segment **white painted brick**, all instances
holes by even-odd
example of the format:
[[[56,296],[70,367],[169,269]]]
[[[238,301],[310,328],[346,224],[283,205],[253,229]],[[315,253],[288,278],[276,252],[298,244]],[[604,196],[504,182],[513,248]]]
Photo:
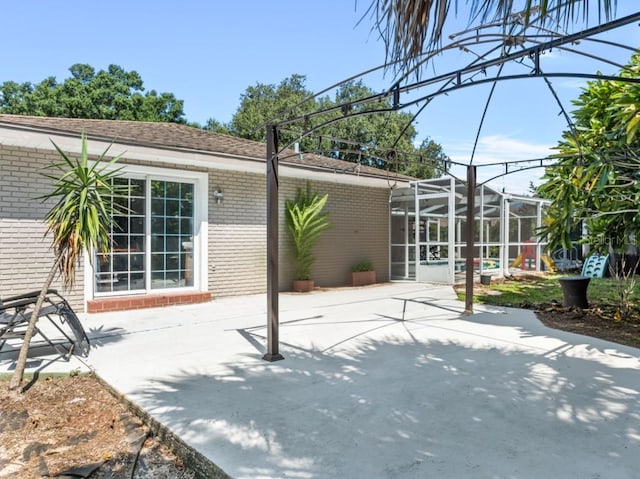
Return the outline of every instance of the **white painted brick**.
[[[266,180],[264,175],[208,170],[209,178],[209,247],[208,289],[215,297],[266,292]],[[0,146],[0,296],[15,294],[39,287],[48,271],[52,258],[48,242],[42,239],[44,228],[42,220],[49,206],[34,198],[49,191],[50,182],[40,174],[43,167],[58,159],[56,155],[45,151],[4,147]],[[347,284],[352,263],[368,258],[375,266],[379,281],[388,281],[388,189],[364,187],[325,182],[312,182],[312,188],[322,194],[329,193],[328,209],[332,226],[321,238],[315,252],[317,259],[313,269],[313,276],[318,286],[335,286]],[[304,187],[305,181],[281,178],[279,215],[280,235],[280,290],[290,290],[293,273],[289,252],[289,243],[284,220],[284,198],[294,198],[297,187]],[[82,308],[83,276],[80,268],[75,289],[66,293],[75,308]],[[220,205],[216,203],[211,193],[215,187],[223,188],[224,200]],[[151,162],[136,161],[141,165],[155,165]],[[200,168],[190,168],[196,171],[207,171]]]

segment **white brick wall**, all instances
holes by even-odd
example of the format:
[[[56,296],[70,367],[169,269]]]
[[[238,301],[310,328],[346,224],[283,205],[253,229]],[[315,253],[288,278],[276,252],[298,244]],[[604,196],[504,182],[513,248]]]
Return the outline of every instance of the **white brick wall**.
[[[261,174],[241,173],[210,169],[209,173],[209,247],[208,289],[215,297],[266,292],[266,176]],[[44,227],[42,219],[49,208],[35,197],[50,191],[50,182],[39,174],[45,165],[59,158],[52,152],[0,146],[0,297],[40,288],[52,262],[49,241],[42,238]],[[321,194],[329,193],[328,209],[332,226],[322,237],[316,249],[317,260],[312,272],[318,286],[336,286],[348,284],[352,264],[363,259],[372,261],[380,281],[388,281],[388,189],[348,185],[326,182],[312,182],[312,187]],[[304,180],[280,177],[280,290],[290,291],[293,273],[289,252],[289,241],[284,221],[283,199],[295,197],[296,186],[304,187]],[[80,267],[75,289],[64,293],[77,310],[83,307],[83,275]],[[221,204],[217,204],[211,193],[219,186],[225,197]],[[136,164],[155,165],[150,162],[136,162]]]
[[[323,233],[315,249],[316,261],[312,269],[312,276],[317,286],[341,286],[349,283],[352,264],[366,259],[371,261],[376,271],[378,282],[388,281],[388,270],[389,252],[388,247],[389,215],[388,190],[383,188],[362,187],[323,182],[311,182],[312,190],[322,195],[329,193],[326,209],[329,213],[330,228]],[[284,221],[284,211],[281,205],[280,250],[280,290],[290,290],[294,274],[290,252],[290,242]],[[305,187],[305,181],[285,182],[281,190],[281,198],[295,198],[296,187]]]
[[[262,175],[215,170],[210,170],[209,175],[209,288],[214,297],[218,297],[243,294],[261,293],[266,291],[266,178]],[[221,188],[225,198],[222,203],[217,204],[211,193],[215,188]]]
[[[43,219],[50,206],[36,198],[51,190],[51,181],[41,175],[45,166],[58,159],[57,155],[46,151],[4,147],[0,145],[0,298],[12,295],[40,289],[53,263],[53,255],[50,248],[51,242],[49,238],[44,238],[45,226]],[[83,309],[83,272],[79,266],[76,287],[69,291],[64,291],[60,282],[56,281],[52,286],[62,291],[76,309]]]
[[[216,188],[221,188],[224,194],[223,204],[216,204],[210,194],[209,212],[209,288],[214,297],[266,292],[266,177],[262,175],[241,174],[210,171],[210,193]],[[388,190],[383,188],[361,187],[324,182],[312,182],[312,189],[322,194],[329,193],[327,207],[332,227],[323,234],[316,248],[316,262],[312,271],[317,286],[343,286],[350,281],[351,265],[366,258],[372,262],[377,271],[378,281],[388,281],[388,229],[389,225]],[[304,187],[306,181],[280,177],[279,207],[280,240],[279,257],[280,261],[279,286],[280,291],[290,291],[294,275],[290,252],[290,242],[285,224],[284,199],[294,198],[297,186]]]

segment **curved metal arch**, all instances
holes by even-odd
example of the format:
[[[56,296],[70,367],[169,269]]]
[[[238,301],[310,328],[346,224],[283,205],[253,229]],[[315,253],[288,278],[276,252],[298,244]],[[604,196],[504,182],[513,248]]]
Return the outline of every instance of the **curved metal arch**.
[[[573,53],[580,53],[564,46],[640,20],[640,11],[625,17],[575,33],[561,36],[511,53],[504,53],[496,58],[485,60],[486,54],[477,58],[484,60],[475,62],[459,70],[425,80],[403,85],[406,75],[395,82],[387,91],[328,109],[273,123],[267,125],[267,298],[267,352],[263,358],[268,361],[284,359],[279,352],[278,283],[278,158],[281,151],[291,146],[286,144],[282,150],[278,146],[278,128],[298,122],[308,125],[310,119],[323,114],[339,111],[344,115],[300,133],[300,138],[310,135],[321,127],[351,116],[393,111],[430,101],[433,97],[448,93],[471,85],[475,86],[490,82],[539,77],[545,79],[561,77],[623,81],[633,83],[640,83],[640,79],[625,78],[617,76],[583,73],[543,73],[540,67],[541,54],[554,48],[562,48]],[[533,69],[530,74],[501,76],[483,80],[473,80],[476,75],[485,73],[488,69],[512,62],[521,63],[525,59],[533,60]],[[468,233],[467,248],[472,252],[474,245],[473,218],[476,183],[476,165],[467,164],[468,205],[467,210]],[[419,99],[401,103],[401,96],[428,86],[444,82],[446,86],[453,81],[453,87],[441,89],[428,95],[422,95]],[[465,310],[469,312],[473,311],[473,258],[471,254],[467,259],[467,272]],[[390,108],[374,109],[352,113],[352,107],[389,99],[392,103]],[[440,49],[426,53],[424,60],[411,71],[416,72],[426,61],[444,50]],[[468,47],[461,40],[448,45],[446,49]],[[305,102],[345,83],[341,82],[309,98]],[[363,75],[355,75],[347,81],[351,81]],[[476,27],[476,33],[485,27]],[[463,82],[462,75],[469,76]],[[381,66],[368,71],[380,70]],[[473,44],[478,44],[478,38]],[[534,166],[520,169],[530,169]]]
[[[503,40],[507,37],[514,37],[510,34],[490,33],[477,34],[475,35],[459,39],[435,50],[425,52],[412,68],[408,70],[402,75],[394,80],[392,85],[388,90],[367,98],[348,103],[354,105],[365,102],[375,97],[387,97],[401,84],[414,74],[434,57],[448,50],[459,50],[468,51],[468,46],[489,43],[494,43],[498,40]],[[287,124],[292,121],[297,121],[301,116],[288,120],[284,119],[277,121],[306,103],[356,79],[362,78],[371,73],[382,70],[386,70],[400,61],[385,63],[356,74],[347,78],[305,98],[296,104],[282,112],[267,123],[258,128],[264,128],[269,123],[279,125]],[[502,22],[495,22],[477,26],[464,32],[474,31],[478,32],[499,26]],[[503,48],[503,44],[482,54],[476,54],[478,60],[484,59],[488,55],[496,50]],[[463,33],[449,35],[451,39]],[[519,26],[524,29],[523,25],[513,23],[513,27]],[[525,36],[530,40],[538,35]],[[316,114],[321,114],[327,112],[323,110]],[[532,25],[537,20],[532,20]],[[332,111],[332,107],[326,111]]]
[[[283,119],[278,122],[278,118],[286,117],[288,113],[293,111],[310,101],[318,98],[335,89],[352,81],[363,78],[365,76],[378,71],[384,71],[401,61],[395,62],[385,63],[353,75],[329,86],[318,92],[308,96],[302,100],[279,114],[268,122],[259,126],[255,131],[265,128],[269,124],[275,124],[280,125],[285,124],[289,121]],[[416,72],[435,56],[447,50],[464,49],[470,45],[476,45],[484,43],[492,43],[501,36],[497,34],[484,34],[480,37],[488,37],[493,39],[480,41],[478,36],[463,40],[470,42],[466,44],[461,40],[451,43],[435,51],[425,52],[415,66],[393,81],[393,85],[385,92],[381,92],[377,97],[381,95],[387,97],[396,84],[400,84]],[[478,28],[489,28],[493,25],[486,25]],[[292,119],[295,121],[300,117]]]
[[[563,160],[576,160],[576,166],[580,166],[580,162],[585,155],[582,151],[575,154],[556,154],[545,157],[521,160],[515,160],[507,162],[501,162],[485,163],[481,165],[484,167],[505,167],[505,172],[486,179],[482,182],[478,182],[477,186],[484,185],[498,178],[511,174],[532,169],[541,168],[567,168],[572,166],[565,163],[558,163]],[[629,159],[629,151],[624,149],[610,149],[601,151],[604,157],[600,161],[605,164],[627,168],[637,168],[640,164],[640,157],[637,157],[635,163],[624,163],[622,162]],[[515,166],[517,169],[509,171],[510,166]],[[522,166],[530,163],[538,163],[528,166]]]
[[[456,41],[434,50],[426,52],[413,68],[395,80],[389,89],[378,94],[289,119],[274,119],[273,124],[282,126],[329,113],[348,107],[353,107],[394,97],[394,109],[402,109],[426,100],[424,95],[418,100],[403,105],[399,105],[399,95],[422,87],[426,84],[444,81],[444,77],[458,80],[463,75],[475,70],[484,71],[497,63],[504,64],[516,59],[523,59],[528,56],[538,56],[540,52],[555,48],[610,64],[620,68],[625,67],[607,59],[562,46],[568,43],[575,43],[582,40],[606,44],[612,46],[634,50],[633,48],[619,43],[590,37],[597,34],[640,20],[640,13],[635,14],[570,35],[562,35],[547,28],[534,25],[539,19],[535,19],[526,27],[516,20],[522,16],[517,13],[511,16],[513,20],[510,31],[503,33],[479,33],[506,24],[500,20],[470,28],[448,36]],[[501,40],[506,44],[507,39],[517,37],[537,45],[507,55],[503,55],[478,65],[477,62],[505,45],[500,45],[480,55],[476,53],[476,60],[460,70],[437,76],[421,82],[417,82],[407,85],[401,85],[428,61],[442,52],[453,49],[460,49],[470,52],[469,46]],[[376,71],[385,70],[391,67],[395,63],[385,63],[350,77],[306,98],[278,116],[281,118],[306,103],[342,85]],[[424,109],[424,104],[407,124],[396,140],[395,145],[409,126]],[[545,43],[535,39],[549,36],[554,37]],[[310,133],[335,121],[331,121],[304,133]],[[525,34],[527,28],[534,28],[539,33]],[[392,111],[383,109],[373,109],[369,112]],[[514,35],[514,31],[519,27],[522,31]],[[460,37],[474,31],[475,35]],[[344,115],[340,118],[348,118],[349,114]],[[292,143],[285,146],[289,147]]]
[[[450,93],[471,83],[475,85],[495,81],[497,77],[483,80],[473,80],[474,75],[486,73],[487,69],[513,62],[521,63],[525,59],[533,59],[533,70],[530,74],[502,76],[500,80],[530,78],[537,76],[549,78],[557,77],[628,81],[634,82],[636,80],[614,76],[572,72],[564,73],[540,73],[540,58],[541,54],[554,48],[560,49],[566,43],[574,43],[600,33],[640,20],[640,12],[603,25],[570,35],[557,38],[485,61],[486,56],[503,47],[499,45],[481,55],[476,53],[477,58],[465,67],[406,85],[400,83],[406,76],[395,82],[388,90],[362,98],[274,123],[278,127],[303,122],[303,128],[298,137],[302,138],[344,118],[366,114],[395,111],[429,101],[436,96]],[[432,85],[444,83],[438,90],[410,101],[401,103],[401,95]],[[305,128],[311,119],[340,111],[342,115],[319,124],[309,129]],[[392,100],[391,108],[371,108],[353,113],[354,108]],[[618,66],[619,65],[607,59],[565,47],[566,51]],[[288,111],[300,106],[305,102],[345,83],[340,82],[301,102]],[[465,48],[469,46],[462,41],[444,47],[441,51],[454,48]],[[607,42],[597,39],[591,39],[597,42],[620,46],[617,42]],[[390,65],[386,64],[368,70],[366,73],[378,70]],[[436,53],[432,52],[425,57],[425,61],[433,57]],[[364,74],[352,76],[345,81],[350,81]],[[283,148],[290,147],[294,142],[283,146]],[[424,110],[423,105],[418,113]],[[452,87],[445,86],[453,83]],[[531,39],[536,35],[527,37]]]
[[[614,66],[621,70],[629,69],[626,65],[618,63],[603,57],[583,52],[574,48],[558,47],[561,51],[564,51],[596,60]],[[566,120],[569,127],[573,132],[573,124],[570,119],[567,112],[553,88],[549,80],[545,77],[545,81]],[[590,41],[595,43],[599,43],[631,51],[636,51],[635,48],[615,42],[600,39],[586,38],[585,41]],[[395,147],[402,136],[408,128],[429,104],[430,100],[427,100],[416,112],[398,136],[393,146]],[[471,155],[470,163],[472,163],[476,147],[484,119],[491,99],[492,93],[489,94],[479,126],[474,144],[474,149]],[[491,52],[487,52],[482,55],[475,53],[466,46],[463,46],[464,51],[474,53],[477,57],[476,61],[478,61]],[[534,41],[542,35],[536,34],[534,35],[527,35],[523,37],[528,41]],[[559,34],[551,31],[548,35],[555,39]],[[504,63],[498,68],[501,70]],[[523,64],[522,60],[517,63]]]
[[[430,98],[442,95],[446,95],[460,89],[481,85],[489,83],[506,81],[511,80],[517,80],[539,78],[581,78],[589,80],[617,81],[625,83],[640,83],[640,78],[626,78],[613,75],[608,75],[584,73],[560,72],[544,73],[539,71],[526,74],[522,74],[508,75],[472,81],[455,85],[454,87],[432,93],[406,103],[402,105],[402,109],[408,107]]]
[[[542,51],[549,51],[569,43],[574,43],[588,37],[630,24],[640,20],[640,11],[617,20],[572,34],[560,37],[511,53],[489,60],[474,66],[461,69],[466,72],[482,70],[504,63],[508,63],[526,57],[539,58]],[[417,82],[413,84],[401,88],[402,92],[413,90],[434,82],[441,81],[442,77],[449,77],[453,72],[430,79]]]
[[[508,18],[502,18],[486,23],[469,27],[464,30],[451,34],[447,37],[451,40],[458,37],[473,32],[477,33],[468,37],[472,44],[485,43],[478,40],[488,35],[479,33],[479,32],[495,28],[501,27],[506,30],[506,25],[520,26],[523,32],[528,28],[532,28],[543,31],[555,32],[543,26],[545,17],[538,12],[534,12],[527,22],[525,22],[525,11],[512,13]],[[413,67],[407,69],[405,74],[400,77],[399,81],[406,79],[415,74],[422,68],[426,60],[416,57],[413,61],[415,62]],[[445,46],[440,45],[427,53],[433,55],[441,53],[448,49],[457,47],[455,42]],[[561,9],[563,5],[559,4],[547,10],[547,18],[555,12]],[[398,63],[404,61],[399,59]],[[556,36],[562,36],[561,33]]]
[[[481,182],[477,182],[477,186],[487,185],[488,183],[504,176],[533,169],[553,167],[557,159],[548,157],[546,158],[542,158],[535,160],[522,160],[519,162],[526,162],[530,163],[534,162],[538,162],[538,164],[527,166],[522,166],[516,169],[509,171],[509,166],[516,165],[519,163],[513,162],[507,162],[491,165],[487,164],[483,164],[482,167],[495,166],[502,166],[506,169],[504,172],[488,178]],[[544,162],[550,162],[547,164]]]
[[[425,155],[417,152],[411,152],[399,151],[393,148],[375,146],[371,146],[358,142],[353,142],[336,138],[323,136],[320,138],[347,145],[347,147],[338,147],[330,149],[329,155],[342,153],[347,154],[359,155],[362,159],[357,162],[345,162],[353,166],[348,168],[336,169],[336,171],[354,171],[357,167],[366,166],[373,166],[369,162],[373,161],[377,163],[386,165],[386,168],[374,167],[381,171],[392,172],[398,174],[397,168],[400,163],[398,156],[414,158],[407,164],[425,164]],[[340,160],[340,158],[326,155],[327,149],[320,148],[316,149],[307,150],[303,153],[290,150],[281,150],[279,157],[280,161],[292,158],[298,158],[307,154],[315,154],[332,159]],[[435,170],[446,174],[452,166],[465,167],[466,163],[458,162],[449,158],[441,160],[430,160],[427,165]],[[355,148],[348,148],[349,144]]]
[[[397,107],[383,108],[351,112],[342,116],[329,119],[304,131],[297,132],[298,139],[283,145],[280,151],[290,148],[300,139],[304,138],[330,125],[341,121],[347,118],[369,115],[379,113],[386,113],[400,110],[424,102],[428,102],[437,97],[443,95],[447,95],[458,90],[490,83],[501,82],[512,80],[518,80],[540,78],[548,79],[551,78],[581,78],[589,80],[602,80],[617,81],[627,83],[640,84],[640,78],[632,78],[609,75],[585,73],[565,72],[561,72],[545,73],[540,71],[524,74],[519,74],[499,76],[470,81],[455,83],[452,87],[440,89],[402,104]],[[289,125],[304,118],[304,116],[293,120],[288,120],[277,125]],[[338,108],[333,108],[317,112],[324,114],[338,111]],[[315,114],[312,116],[319,116]]]

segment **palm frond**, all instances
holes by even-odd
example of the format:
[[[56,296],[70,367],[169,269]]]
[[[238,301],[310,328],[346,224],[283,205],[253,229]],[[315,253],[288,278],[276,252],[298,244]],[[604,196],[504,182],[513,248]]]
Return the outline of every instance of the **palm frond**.
[[[113,164],[121,158],[120,154],[107,162],[103,161],[109,147],[99,156],[98,161],[92,163],[89,158],[86,134],[82,133],[82,144],[81,153],[78,158],[70,158],[56,143],[52,142],[62,161],[47,166],[58,171],[60,175],[42,173],[53,182],[52,192],[38,197],[43,201],[56,200],[44,218],[47,224],[45,235],[52,235],[52,245],[55,255],[60,258],[59,269],[64,285],[70,287],[74,285],[76,268],[83,251],[93,249],[107,251],[111,248],[109,234],[114,224],[113,216],[123,212],[123,208],[110,200],[122,188],[114,186],[114,179],[119,176],[121,170],[112,168]]]
[[[448,21],[452,5],[457,16],[460,1],[456,0],[374,0],[367,11],[372,18],[374,26],[385,45],[387,63],[396,65],[398,71],[408,70],[421,55],[440,46],[445,26]],[[516,9],[521,10],[525,23],[529,23],[533,17],[540,26],[558,24],[566,27],[575,22],[580,21],[586,22],[591,14],[589,0],[464,0],[469,12],[468,17],[469,22],[479,20],[483,23],[489,20],[507,22]],[[598,0],[598,22],[610,19],[615,12],[617,0]]]
[[[292,240],[294,249],[293,254],[296,273],[296,279],[309,279],[312,265],[315,259],[312,253],[313,248],[319,239],[322,232],[331,226],[328,220],[328,213],[322,213],[328,199],[328,194],[321,197],[316,193],[311,192],[310,186],[308,182],[305,190],[298,188],[295,200],[285,200],[286,224]]]

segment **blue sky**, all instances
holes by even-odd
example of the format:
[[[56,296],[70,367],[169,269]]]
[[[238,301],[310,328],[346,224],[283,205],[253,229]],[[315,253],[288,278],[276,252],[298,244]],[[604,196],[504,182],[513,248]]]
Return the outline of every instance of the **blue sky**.
[[[247,86],[262,83],[277,83],[294,73],[306,75],[308,89],[317,91],[384,62],[384,47],[372,30],[368,16],[358,24],[370,2],[366,0],[276,0],[269,2],[261,0],[230,1],[214,0],[151,1],[133,0],[85,1],[73,0],[24,0],[3,3],[3,37],[10,40],[0,58],[0,81],[38,82],[51,75],[61,81],[69,76],[68,68],[74,63],[87,63],[100,70],[112,63],[140,73],[146,89],[171,92],[183,101],[187,120],[204,123],[210,116],[224,123],[231,119]],[[524,81],[502,83],[497,87],[488,110],[475,157],[477,163],[544,156],[559,138],[566,124],[546,87]],[[475,87],[434,100],[416,122],[420,140],[428,136],[443,145],[446,153],[456,160],[468,163],[489,88]],[[523,192],[539,172],[528,173],[499,180],[495,185],[514,192]],[[579,94],[580,80],[554,80],[554,86],[566,106]],[[631,26],[611,38],[632,45],[640,45],[640,34],[637,26]],[[443,57],[434,63],[434,73],[443,73],[455,68],[461,54],[452,60]],[[391,74],[383,78],[364,78],[365,84],[375,89],[385,88],[392,82]],[[630,54],[604,48],[600,53],[624,64]],[[546,58],[573,67],[571,56],[552,51]],[[449,31],[459,31],[466,26],[465,7],[461,1],[459,17]],[[618,16],[631,13],[636,2],[619,2]],[[599,65],[587,67],[615,74],[616,68]]]

